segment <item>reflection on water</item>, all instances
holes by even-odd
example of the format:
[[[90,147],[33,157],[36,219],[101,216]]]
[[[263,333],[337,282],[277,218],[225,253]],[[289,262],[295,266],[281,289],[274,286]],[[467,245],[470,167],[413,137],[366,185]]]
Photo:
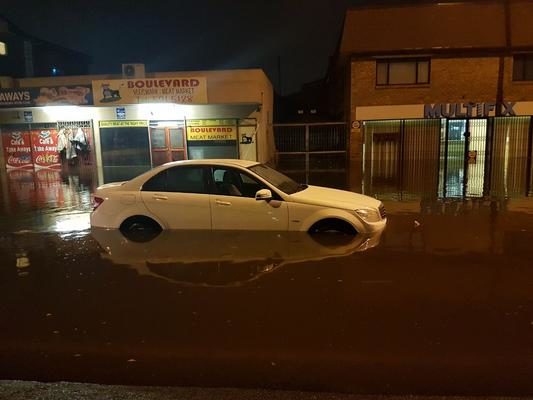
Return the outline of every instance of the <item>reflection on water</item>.
[[[22,231],[26,230],[39,231],[44,231],[48,230],[57,231],[86,230],[89,226],[89,213],[92,209],[91,194],[97,186],[95,173],[82,168],[77,173],[71,169],[67,172],[43,169],[38,171],[24,170],[0,171],[1,194],[0,209],[0,226],[13,231]]]
[[[175,283],[211,286],[236,286],[255,279],[288,264],[324,260],[328,258],[348,256],[356,252],[364,251],[379,245],[381,231],[370,235],[360,235],[324,234],[312,236],[306,233],[298,232],[188,231],[164,231],[151,240],[143,242],[128,240],[119,230],[93,229],[92,234],[102,248],[102,258],[115,264],[126,265],[136,270],[139,275],[156,277]]]

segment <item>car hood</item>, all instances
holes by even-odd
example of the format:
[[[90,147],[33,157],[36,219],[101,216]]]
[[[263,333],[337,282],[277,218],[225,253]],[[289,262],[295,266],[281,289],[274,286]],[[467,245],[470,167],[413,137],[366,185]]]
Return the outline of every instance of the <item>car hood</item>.
[[[307,188],[301,191],[290,195],[290,200],[295,202],[328,207],[354,210],[358,208],[368,207],[376,209],[380,206],[381,202],[374,198],[360,194],[341,190],[309,185]]]

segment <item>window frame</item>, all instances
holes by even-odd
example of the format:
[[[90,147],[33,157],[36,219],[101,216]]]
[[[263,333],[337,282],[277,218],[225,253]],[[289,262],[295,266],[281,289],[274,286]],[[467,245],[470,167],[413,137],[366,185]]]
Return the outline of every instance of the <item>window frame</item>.
[[[512,82],[533,82],[533,53],[520,53],[516,54],[513,54],[512,77]],[[522,65],[521,72],[521,76],[519,77],[516,76],[516,68],[517,58],[521,59]],[[527,64],[531,64],[532,70],[530,74],[531,75],[530,79],[526,78],[527,74],[527,70],[526,68]]]
[[[283,198],[268,183],[256,176],[250,173],[247,169],[243,169],[230,166],[222,165],[212,165],[208,168],[209,170],[210,194],[218,196],[226,196],[247,199],[251,199],[255,200],[255,196],[253,197],[243,196],[245,195],[239,196],[219,193],[215,184],[214,173],[215,169],[222,169],[231,170],[239,174],[243,174],[254,181],[259,183],[266,188],[271,191],[273,200],[283,201]]]
[[[384,87],[413,86],[418,86],[429,85],[431,81],[431,58],[427,57],[418,57],[414,58],[400,58],[376,59],[375,74],[375,87]],[[415,63],[415,83],[390,83],[390,64],[395,63],[412,63]],[[419,82],[419,64],[427,62],[428,66],[427,81],[423,82]],[[378,68],[379,64],[386,64],[386,83],[378,83]]]

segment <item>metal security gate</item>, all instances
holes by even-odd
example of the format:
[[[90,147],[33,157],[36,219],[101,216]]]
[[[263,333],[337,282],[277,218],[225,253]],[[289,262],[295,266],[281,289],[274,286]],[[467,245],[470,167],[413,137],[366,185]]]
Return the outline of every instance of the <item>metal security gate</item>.
[[[412,195],[435,192],[438,181],[438,172],[439,140],[441,128],[439,120],[389,120],[385,121],[367,121],[364,125],[364,146],[363,193],[373,195],[380,193],[395,198],[404,199]]]
[[[345,122],[332,122],[330,123],[288,124],[274,124],[274,130],[278,168],[287,173],[297,175],[308,183],[310,178],[310,173],[327,173],[332,172],[345,173],[347,165],[347,155],[349,131]]]
[[[453,119],[366,121],[364,127],[364,193],[371,194],[381,193],[399,198],[423,195],[443,198],[456,197],[505,197],[519,195],[531,195],[533,188],[533,126],[532,117],[505,117],[466,119]]]
[[[456,120],[443,120],[442,124],[444,136],[441,140],[441,156],[443,168],[439,191],[442,197],[482,197],[488,190],[489,179],[485,179],[488,174],[487,152],[490,148],[489,122],[493,122],[486,119],[458,119]]]

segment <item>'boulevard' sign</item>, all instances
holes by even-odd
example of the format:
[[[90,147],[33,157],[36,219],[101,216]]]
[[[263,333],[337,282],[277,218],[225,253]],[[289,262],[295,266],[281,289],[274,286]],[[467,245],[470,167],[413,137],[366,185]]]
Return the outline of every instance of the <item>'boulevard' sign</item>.
[[[480,118],[492,116],[515,116],[516,114],[513,108],[517,102],[504,102],[500,103],[491,102],[481,103],[446,103],[426,104],[424,107],[424,118]]]

